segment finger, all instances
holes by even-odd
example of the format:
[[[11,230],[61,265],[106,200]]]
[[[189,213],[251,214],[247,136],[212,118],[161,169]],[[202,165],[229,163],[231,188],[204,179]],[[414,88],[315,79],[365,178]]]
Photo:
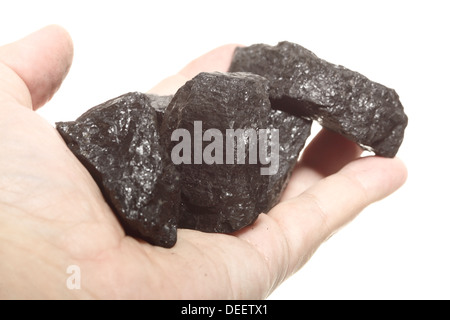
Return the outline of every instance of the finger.
[[[275,286],[287,277],[299,269],[310,257],[322,242],[328,238],[344,225],[355,217],[364,207],[389,195],[399,188],[406,180],[407,172],[403,163],[397,158],[366,157],[355,160],[348,164],[337,173],[323,179],[297,197],[281,203],[275,207],[266,215],[261,215],[248,233],[249,229],[239,234],[239,237],[245,239],[257,248],[266,259],[272,274],[281,274],[281,278],[273,279]]]
[[[2,64],[0,70],[2,77],[6,76],[8,80],[2,81],[2,84],[7,86],[0,89],[4,91],[3,97],[11,98],[20,103],[35,110],[45,104],[53,95],[58,89],[70,68],[73,56],[73,46],[72,41],[68,33],[62,28],[53,24],[35,32],[16,42],[0,47],[0,64]],[[7,70],[8,68],[14,72]]]
[[[235,44],[227,44],[214,49],[196,59],[191,62],[178,73],[190,79],[194,77],[201,72],[212,72],[216,71],[225,72],[229,69],[235,49],[241,45]]]
[[[0,61],[0,113],[9,103],[14,109],[18,105],[26,106],[31,108],[32,104],[31,96],[27,87],[24,81],[9,67]]]
[[[186,82],[190,79],[180,74],[176,74],[176,75],[171,76],[164,79],[146,93],[161,95],[170,95],[175,94],[178,89],[186,83]]]
[[[293,172],[289,183],[283,195],[281,201],[287,200],[297,196],[305,190],[321,179],[337,172],[346,165],[360,156],[363,150],[354,142],[347,139],[339,134],[323,128],[305,149],[300,160],[297,164]]]
[[[350,221],[366,206],[387,196],[396,190],[405,182],[407,175],[406,167],[398,158],[392,159],[377,157],[367,157],[358,159],[350,163],[338,172],[320,181],[297,197],[282,204],[271,213],[271,217],[277,220],[284,230],[286,240],[289,244],[292,270],[298,269],[298,253],[309,252],[308,257],[312,254],[319,245],[344,225]]]
[[[194,60],[187,65],[177,74],[165,79],[147,92],[150,93],[164,95],[173,94],[187,81],[194,77],[201,72],[211,72],[215,71],[224,72],[228,71],[233,55],[234,51],[238,45],[236,44],[228,44],[217,48],[205,54]]]

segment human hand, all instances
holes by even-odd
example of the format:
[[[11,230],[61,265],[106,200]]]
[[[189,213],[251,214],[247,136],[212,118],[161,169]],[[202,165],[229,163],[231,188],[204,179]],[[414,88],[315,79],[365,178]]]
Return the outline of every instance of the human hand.
[[[332,132],[322,130],[306,149],[292,176],[281,202],[267,214],[261,214],[254,224],[232,235],[204,233],[192,230],[179,230],[177,244],[171,249],[155,247],[126,235],[91,176],[69,150],[54,128],[35,113],[56,91],[70,68],[72,57],[72,43],[68,34],[60,27],[52,26],[43,29],[17,42],[0,48],[0,298],[159,298],[216,299],[241,298],[246,299],[265,298],[284,280],[304,265],[321,243],[352,219],[366,206],[390,194],[402,185],[406,178],[406,169],[400,160],[375,157],[359,158],[362,150],[353,143]],[[150,91],[161,94],[173,93],[177,88],[200,71],[227,71],[235,45],[229,45],[216,49],[192,62],[177,75],[165,80]],[[81,283],[80,290],[71,290],[66,286],[67,268],[72,265],[79,266]]]

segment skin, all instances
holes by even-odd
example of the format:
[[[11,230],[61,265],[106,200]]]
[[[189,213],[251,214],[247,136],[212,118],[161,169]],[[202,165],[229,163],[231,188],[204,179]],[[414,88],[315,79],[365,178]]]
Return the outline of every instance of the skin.
[[[361,149],[353,143],[329,131],[322,130],[304,151],[280,203],[267,214],[261,214],[254,224],[232,235],[211,234],[190,230],[179,230],[177,245],[170,249],[155,247],[126,235],[89,174],[68,149],[54,128],[34,112],[48,101],[60,86],[70,67],[73,55],[73,46],[69,34],[59,26],[49,26],[0,49],[0,299],[71,299],[75,298],[114,299],[122,298],[173,299],[258,299],[267,297],[279,284],[302,267],[322,243],[370,204],[391,194],[405,182],[407,175],[406,167],[398,158],[388,159],[375,156],[360,158]],[[210,52],[192,62],[177,74],[158,84],[151,92],[163,94],[172,93],[181,85],[201,71],[227,71],[235,45],[226,45]],[[69,290],[66,285],[69,265],[78,265],[81,271],[81,290]]]

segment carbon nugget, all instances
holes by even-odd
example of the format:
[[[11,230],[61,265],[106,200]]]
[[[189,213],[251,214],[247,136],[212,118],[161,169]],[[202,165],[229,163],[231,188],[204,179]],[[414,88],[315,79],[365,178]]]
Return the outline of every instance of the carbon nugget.
[[[161,147],[158,127],[157,112],[151,105],[152,97],[136,92],[130,92],[92,108],[75,121],[57,123],[56,127],[70,149],[88,170],[99,186],[106,200],[116,214],[127,233],[147,241],[152,244],[165,247],[171,247],[176,243],[177,235],[177,221],[180,201],[179,184],[179,176],[165,150]]]
[[[404,132],[408,121],[396,91],[386,87],[342,66],[333,64],[319,58],[315,54],[301,46],[290,42],[284,41],[275,46],[271,46],[264,44],[257,44],[247,47],[241,47],[236,49],[229,71],[234,72],[251,72],[262,76],[268,79],[270,83],[270,99],[274,108],[286,111],[295,115],[318,121],[324,127],[341,134],[347,138],[358,143],[362,148],[373,151],[378,155],[388,157],[394,157],[403,141]]]

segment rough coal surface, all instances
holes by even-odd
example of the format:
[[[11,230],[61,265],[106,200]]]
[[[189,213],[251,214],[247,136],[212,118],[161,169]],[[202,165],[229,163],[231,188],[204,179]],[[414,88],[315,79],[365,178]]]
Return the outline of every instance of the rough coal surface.
[[[299,45],[284,41],[275,46],[260,44],[236,49],[229,71],[234,72],[251,72],[262,76],[268,79],[270,83],[270,99],[273,107],[306,118],[316,120],[326,128],[339,133],[351,140],[356,142],[365,149],[373,151],[378,155],[388,157],[395,156],[403,140],[404,133],[408,120],[398,96],[394,90],[372,81],[360,74],[338,65],[333,64],[319,58],[315,54]]]
[[[177,129],[186,129],[192,138],[191,145],[192,153],[190,163],[181,163],[178,167],[181,173],[181,191],[183,204],[180,217],[179,227],[211,232],[232,232],[252,223],[261,211],[258,200],[262,191],[267,190],[268,180],[260,174],[261,163],[252,164],[248,163],[249,149],[246,141],[245,157],[248,161],[244,164],[227,164],[225,151],[218,163],[209,164],[202,160],[195,165],[194,126],[194,121],[201,121],[202,129],[202,135],[209,129],[219,130],[223,137],[220,147],[222,151],[225,144],[225,134],[227,129],[252,129],[267,128],[270,109],[267,80],[259,76],[245,73],[228,74],[218,73],[201,73],[178,90],[166,111],[161,132],[162,136],[170,151],[180,142],[171,140],[172,132]],[[200,152],[206,148],[215,138],[210,141],[202,141]],[[236,155],[237,142],[233,151]]]
[[[265,201],[265,213],[279,202],[280,197],[286,186],[297,162],[300,153],[304,146],[307,139],[310,135],[311,131],[311,120],[301,118],[280,110],[272,110],[269,115],[269,129],[277,129],[279,133],[279,165],[278,170],[275,174],[266,176],[269,180],[266,195],[266,197],[261,197],[262,201]]]
[[[121,222],[127,233],[159,246],[170,247],[175,244],[177,236],[176,228],[180,201],[179,186],[179,176],[165,149],[161,148],[157,112],[158,106],[152,107],[152,98],[142,93],[132,92],[108,101],[91,109],[76,120],[71,122],[59,122],[55,126],[71,150],[89,171],[101,189],[105,198]]]

